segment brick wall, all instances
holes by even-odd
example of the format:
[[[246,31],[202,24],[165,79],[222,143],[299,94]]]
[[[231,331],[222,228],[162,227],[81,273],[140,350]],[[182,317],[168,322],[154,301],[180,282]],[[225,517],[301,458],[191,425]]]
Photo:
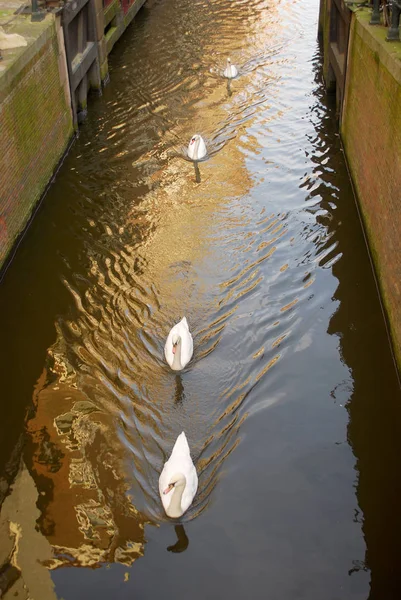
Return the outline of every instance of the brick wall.
[[[34,51],[28,47],[30,58],[22,68],[15,68],[8,75],[8,84],[1,90],[0,101],[0,138],[1,142],[0,165],[0,267],[4,262],[18,235],[22,231],[53,173],[73,133],[71,108],[68,103],[68,95],[65,89],[65,74],[60,73],[61,62],[54,17],[46,17],[51,19],[47,33],[36,41]]]
[[[401,59],[401,50],[397,44],[385,42],[386,31],[384,27],[373,27],[368,24],[370,15],[368,10],[354,13],[351,29],[345,99],[342,116],[341,133],[347,158],[364,222],[389,322],[398,363],[401,370]]]

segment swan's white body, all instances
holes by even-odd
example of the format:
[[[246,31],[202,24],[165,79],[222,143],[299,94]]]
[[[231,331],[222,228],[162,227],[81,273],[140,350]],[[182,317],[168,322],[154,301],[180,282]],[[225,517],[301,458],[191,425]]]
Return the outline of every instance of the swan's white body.
[[[166,341],[164,351],[166,360],[172,369],[176,371],[181,370],[188,364],[192,357],[193,351],[193,341],[192,336],[189,330],[187,319],[184,316],[183,319],[172,328],[169,333]]]
[[[231,61],[229,57],[227,60],[227,66],[225,70],[224,71],[224,75],[225,77],[230,79],[234,78],[238,75],[238,71],[236,67],[235,66],[231,64]]]
[[[159,479],[159,491],[163,506],[167,515],[172,518],[178,518],[187,511],[192,502],[197,490],[198,484],[198,479],[195,467],[191,459],[189,446],[184,431],[177,438],[170,457],[165,464]]]
[[[203,139],[198,133],[192,136],[188,148],[187,153],[189,158],[195,161],[201,159],[205,157],[207,153],[206,145]]]

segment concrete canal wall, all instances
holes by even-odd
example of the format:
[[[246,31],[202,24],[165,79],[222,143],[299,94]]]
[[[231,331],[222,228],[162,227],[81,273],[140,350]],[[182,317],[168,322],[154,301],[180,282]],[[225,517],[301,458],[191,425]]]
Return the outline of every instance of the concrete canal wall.
[[[372,8],[358,7],[351,11],[342,0],[321,0],[320,29],[325,53],[324,74],[328,90],[336,89],[341,135],[347,159],[388,319],[394,350],[401,371],[401,42],[387,42],[388,29],[382,25],[370,26]],[[344,49],[342,60],[342,81],[337,77],[336,44]],[[341,21],[341,27],[335,24]],[[345,40],[339,40],[342,34]],[[347,18],[349,25],[346,31]]]
[[[5,266],[13,248],[24,229],[60,162],[87,110],[87,97],[91,89],[101,93],[101,87],[108,82],[108,54],[146,0],[71,0],[58,4],[56,0],[43,0],[39,11],[32,16],[30,7],[22,2],[18,13],[6,1],[0,0],[0,23],[9,39],[3,40],[0,29],[0,138],[1,142],[0,165],[0,270]],[[13,36],[21,36],[13,48]]]

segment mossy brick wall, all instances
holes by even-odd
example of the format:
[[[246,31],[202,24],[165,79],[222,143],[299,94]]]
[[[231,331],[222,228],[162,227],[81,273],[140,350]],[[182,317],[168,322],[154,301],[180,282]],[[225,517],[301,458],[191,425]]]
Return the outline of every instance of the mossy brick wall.
[[[398,45],[385,42],[386,28],[369,26],[369,10],[353,16],[351,31],[345,101],[343,111],[341,133],[346,155],[355,187],[387,314],[398,364],[401,370],[401,50]]]
[[[36,43],[37,50],[29,61],[20,71],[13,73],[7,87],[1,91],[0,103],[0,138],[1,142],[0,165],[0,266],[2,266],[18,235],[22,231],[47,185],[73,133],[71,109],[67,103],[59,72],[59,52],[54,21],[48,26],[52,28],[51,34],[44,37],[43,43]]]

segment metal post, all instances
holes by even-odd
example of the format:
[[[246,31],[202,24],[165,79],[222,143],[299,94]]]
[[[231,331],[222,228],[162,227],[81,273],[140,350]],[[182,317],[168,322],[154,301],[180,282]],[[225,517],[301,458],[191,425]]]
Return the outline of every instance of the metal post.
[[[37,22],[41,21],[45,18],[46,14],[45,11],[39,9],[38,6],[38,0],[31,0],[32,6],[32,11],[31,22]]]
[[[373,0],[373,8],[370,23],[372,25],[379,25],[380,23],[380,14],[379,10],[380,0]]]
[[[392,5],[391,25],[388,30],[388,34],[386,38],[387,41],[400,41],[399,26],[400,17],[401,11],[401,2],[393,0]]]

